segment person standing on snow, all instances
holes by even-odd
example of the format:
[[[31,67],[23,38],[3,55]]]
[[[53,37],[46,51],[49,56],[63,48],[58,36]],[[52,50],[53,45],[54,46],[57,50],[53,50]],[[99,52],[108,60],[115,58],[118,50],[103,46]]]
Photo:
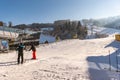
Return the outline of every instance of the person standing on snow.
[[[21,43],[20,43],[16,50],[18,51],[18,56],[17,61],[19,65],[20,63],[20,57],[21,59],[21,64],[23,64],[24,58],[23,50],[25,46]]]
[[[36,59],[36,49],[34,45],[35,44],[31,44],[31,48],[30,47],[29,51],[32,50],[33,54],[32,52],[32,59]]]

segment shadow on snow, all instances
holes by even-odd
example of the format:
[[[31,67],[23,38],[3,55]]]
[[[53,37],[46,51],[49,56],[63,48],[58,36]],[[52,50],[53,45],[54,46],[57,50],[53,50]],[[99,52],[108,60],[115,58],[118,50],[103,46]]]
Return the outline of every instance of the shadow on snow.
[[[116,51],[111,53],[112,52],[108,51],[108,55],[104,56],[90,56],[87,58],[89,69],[88,70],[90,74],[90,76],[93,78],[90,80],[110,80],[111,79],[109,75],[108,76],[109,73],[108,72],[109,70],[114,72],[115,71],[119,71],[120,70],[119,65],[120,67],[120,60],[119,62],[120,58],[119,60],[120,56],[119,57],[120,49],[120,42],[116,41],[113,41],[113,42],[104,47],[105,48],[111,47],[116,48]],[[99,77],[100,76],[102,77]]]
[[[0,66],[9,66],[18,65],[17,62],[18,61],[10,61],[8,62],[0,62]],[[31,59],[25,59],[24,63],[23,64],[27,61],[33,60]]]

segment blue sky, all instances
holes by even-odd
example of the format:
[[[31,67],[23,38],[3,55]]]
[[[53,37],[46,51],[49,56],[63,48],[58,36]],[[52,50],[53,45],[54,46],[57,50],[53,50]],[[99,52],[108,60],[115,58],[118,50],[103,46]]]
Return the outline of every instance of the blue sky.
[[[0,0],[0,21],[7,23],[10,21],[14,24],[12,25],[21,24],[30,24],[35,22],[36,23],[43,23],[54,22],[56,20],[66,19],[77,20],[93,18],[101,18],[113,16],[117,16],[120,15],[120,0]]]

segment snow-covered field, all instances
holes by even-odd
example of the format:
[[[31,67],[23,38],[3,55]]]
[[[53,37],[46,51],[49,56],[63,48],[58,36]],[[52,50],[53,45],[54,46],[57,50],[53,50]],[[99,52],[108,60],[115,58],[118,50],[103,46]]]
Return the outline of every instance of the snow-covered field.
[[[67,40],[59,42],[53,43],[46,45],[41,45],[38,47],[37,48],[37,60],[30,60],[32,55],[31,52],[27,51],[24,52],[25,63],[21,65],[17,65],[16,62],[17,56],[17,52],[12,52],[8,53],[0,54],[0,80],[119,80],[119,72],[116,72],[116,66],[117,68],[116,61],[116,51],[119,53],[120,42],[114,41],[114,37],[108,37],[106,38],[99,39],[81,40],[77,39],[71,40]],[[109,65],[109,54],[110,52],[111,62],[111,70],[109,70],[110,66]],[[115,79],[112,78],[117,78]]]
[[[96,39],[80,40],[78,39],[66,40],[58,42],[56,42],[48,44],[40,44],[39,48],[38,46],[37,49],[37,60],[30,60],[32,56],[31,51],[24,51],[24,53],[25,63],[21,65],[17,65],[17,61],[16,63],[17,57],[17,52],[15,51],[8,53],[6,53],[0,54],[0,80],[120,80],[120,71],[119,73],[120,67],[120,54],[119,56],[120,50],[120,42],[116,41],[115,40],[114,36],[110,36],[106,38]]]
[[[98,27],[95,27],[93,30],[93,31],[98,32],[102,34],[112,35],[115,34],[120,34],[120,30],[115,29],[111,28]]]

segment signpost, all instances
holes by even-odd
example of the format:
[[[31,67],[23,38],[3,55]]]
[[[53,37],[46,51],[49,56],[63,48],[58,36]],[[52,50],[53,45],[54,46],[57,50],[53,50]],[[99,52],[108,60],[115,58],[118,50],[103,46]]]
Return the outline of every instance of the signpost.
[[[9,44],[7,40],[0,40],[0,51],[7,51],[8,53],[9,49]]]

